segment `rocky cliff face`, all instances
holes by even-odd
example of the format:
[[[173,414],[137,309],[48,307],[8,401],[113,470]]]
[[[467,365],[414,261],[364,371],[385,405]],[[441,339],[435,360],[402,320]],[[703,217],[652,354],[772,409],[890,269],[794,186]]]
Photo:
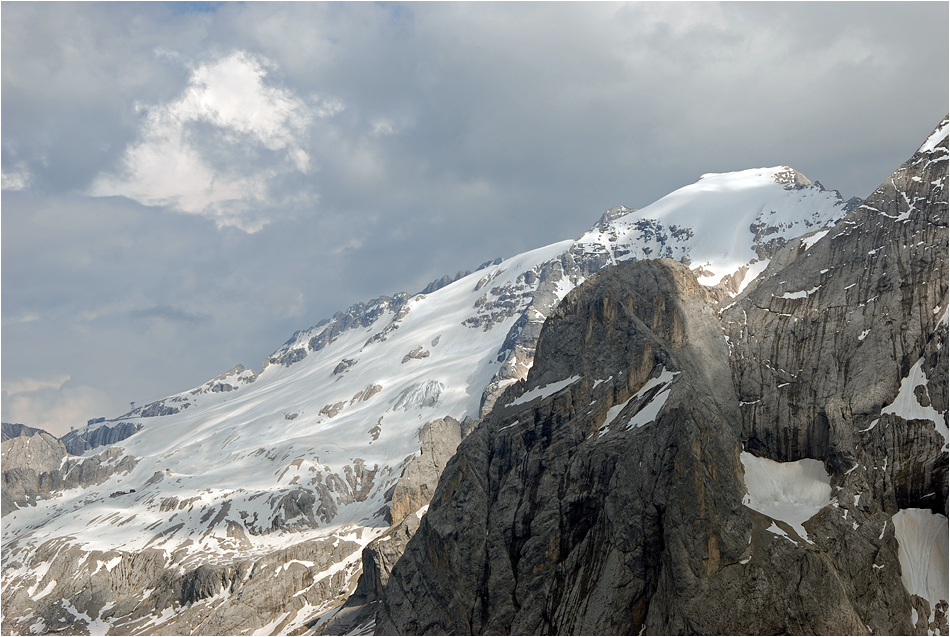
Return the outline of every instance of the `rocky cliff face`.
[[[122,449],[114,447],[107,449],[100,454],[84,458],[72,456],[63,442],[43,430],[32,430],[38,433],[22,435],[1,442],[3,471],[2,516],[23,507],[36,506],[37,502],[54,497],[66,489],[99,485],[114,475],[128,474],[138,462],[135,458],[123,454]]]
[[[90,449],[114,444],[126,439],[141,429],[142,425],[126,422],[120,422],[113,424],[103,424],[98,427],[70,432],[60,439],[70,454],[79,455]]]
[[[419,529],[392,571],[376,619],[376,634],[574,633],[589,634],[703,633],[947,634],[947,121],[915,155],[838,225],[779,245],[768,270],[723,309],[684,265],[671,261],[646,261],[607,269],[568,294],[544,324],[529,377],[506,390],[448,465]]]
[[[666,543],[674,545],[681,568],[702,567],[710,544],[730,559],[745,550],[748,528],[722,529],[732,508],[722,503],[741,500],[737,434],[726,425],[738,416],[735,398],[730,400],[728,357],[712,305],[685,266],[671,261],[649,261],[608,269],[570,294],[544,326],[535,365],[525,386],[505,393],[484,423],[466,440],[447,469],[420,530],[391,576],[377,631],[475,633],[631,633],[643,623],[648,600],[664,582],[661,563],[651,563]],[[677,404],[673,412],[662,407]]]

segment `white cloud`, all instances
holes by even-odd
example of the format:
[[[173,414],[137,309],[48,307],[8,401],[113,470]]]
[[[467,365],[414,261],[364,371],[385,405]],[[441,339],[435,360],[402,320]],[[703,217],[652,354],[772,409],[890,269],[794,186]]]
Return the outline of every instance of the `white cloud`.
[[[0,189],[5,190],[14,191],[23,190],[29,186],[31,179],[31,174],[26,169],[16,170],[16,171],[0,173]]]
[[[3,383],[3,392],[9,396],[14,396],[19,394],[35,392],[46,389],[52,389],[57,390],[72,377],[68,375],[57,375],[44,378],[25,378]]]
[[[343,242],[329,252],[334,255],[338,255],[361,248],[365,242],[365,240],[354,236],[344,243]]]
[[[37,321],[41,318],[40,315],[33,312],[26,312],[13,317],[5,316],[2,319],[2,325],[6,326],[9,325],[13,325],[31,323]]]
[[[83,427],[90,418],[106,415],[110,402],[106,394],[102,391],[86,385],[81,386],[53,388],[49,386],[26,392],[11,394],[4,388],[3,393],[3,413],[2,417],[4,422],[16,422],[43,429],[56,436],[62,436],[69,432],[71,427]]]
[[[170,103],[140,108],[144,115],[139,140],[126,150],[119,172],[99,175],[89,191],[94,196],[123,195],[147,205],[167,206],[183,212],[213,218],[219,226],[236,226],[252,234],[268,223],[266,209],[290,200],[278,192],[279,181],[295,173],[306,173],[312,169],[310,155],[302,144],[315,117],[329,117],[343,109],[338,100],[308,104],[290,91],[264,83],[272,64],[265,59],[240,51],[193,68],[190,80],[182,95]]]
[[[2,421],[7,422],[15,422],[43,429],[57,436],[61,436],[68,432],[70,428],[85,425],[88,419],[105,414],[110,405],[107,395],[102,391],[86,385],[67,386],[67,382],[71,380],[71,376],[64,374],[54,374],[47,377],[34,378],[30,377],[4,381],[2,393]]]
[[[379,136],[392,135],[395,131],[395,125],[391,120],[384,118],[379,118],[370,122],[374,136]]]

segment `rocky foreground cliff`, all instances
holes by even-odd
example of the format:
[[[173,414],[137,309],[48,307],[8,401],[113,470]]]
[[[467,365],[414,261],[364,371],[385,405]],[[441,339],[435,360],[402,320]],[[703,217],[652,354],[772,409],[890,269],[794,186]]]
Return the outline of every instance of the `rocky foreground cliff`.
[[[390,575],[375,616],[376,634],[947,634],[948,284],[947,120],[915,155],[837,225],[786,244],[761,276],[737,298],[719,304],[688,268],[672,260],[641,261],[605,269],[568,294],[544,324],[529,377],[506,391],[449,462],[425,516]]]

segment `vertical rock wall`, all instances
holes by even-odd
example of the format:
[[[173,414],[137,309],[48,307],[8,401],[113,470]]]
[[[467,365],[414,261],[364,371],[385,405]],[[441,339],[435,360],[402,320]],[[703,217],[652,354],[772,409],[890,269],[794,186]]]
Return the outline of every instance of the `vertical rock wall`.
[[[426,515],[393,570],[375,621],[377,634],[509,633],[608,634],[697,633],[946,634],[946,603],[910,595],[902,579],[892,516],[904,508],[922,508],[947,515],[947,282],[947,140],[920,151],[829,233],[788,243],[762,278],[722,311],[684,265],[670,261],[639,262],[607,269],[570,293],[545,322],[529,376],[506,390],[447,466]],[[819,459],[828,475],[832,500],[799,529],[743,504],[746,489],[739,454],[743,449],[778,462]],[[914,405],[935,416],[918,418]]]

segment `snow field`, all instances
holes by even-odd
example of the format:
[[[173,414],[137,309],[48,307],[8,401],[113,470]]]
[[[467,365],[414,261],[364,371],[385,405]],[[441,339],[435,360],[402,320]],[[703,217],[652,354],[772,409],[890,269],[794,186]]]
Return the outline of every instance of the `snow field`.
[[[898,545],[898,557],[901,567],[901,579],[908,593],[922,597],[930,602],[931,610],[930,622],[934,620],[934,610],[937,602],[950,600],[948,589],[948,517],[923,509],[904,509],[892,516]]]
[[[832,504],[830,478],[821,462],[813,459],[805,459],[794,462],[782,463],[755,456],[747,452],[742,452],[740,458],[744,468],[744,479],[747,491],[743,504],[774,519],[788,523],[804,541],[809,541],[803,523],[815,515],[825,506]]]
[[[917,151],[919,153],[932,153],[938,144],[948,137],[948,133],[950,133],[950,126],[947,119],[944,119],[938,127],[925,141]]]
[[[563,253],[573,242],[567,241],[535,250],[475,273],[430,295],[417,295],[408,304],[409,311],[383,342],[366,343],[395,318],[388,312],[369,327],[347,330],[327,347],[288,367],[277,364],[268,366],[256,381],[235,391],[200,395],[201,403],[173,415],[138,420],[144,427],[142,432],[120,443],[126,453],[142,459],[130,475],[114,476],[95,489],[96,497],[86,488],[14,513],[4,529],[4,539],[26,536],[34,542],[52,536],[72,534],[87,550],[140,549],[148,545],[172,550],[193,540],[192,551],[222,553],[238,550],[235,540],[227,538],[227,519],[266,522],[274,515],[275,496],[294,488],[312,486],[312,481],[331,472],[343,477],[359,458],[369,470],[376,468],[375,487],[367,501],[341,505],[332,524],[303,536],[325,536],[337,529],[357,523],[379,525],[368,518],[380,508],[385,488],[397,478],[406,459],[418,453],[418,429],[429,420],[447,415],[460,419],[477,413],[481,393],[499,367],[493,357],[518,314],[486,330],[462,325],[488,287],[514,284],[519,275]],[[268,550],[306,539],[296,532],[246,536],[257,550]],[[404,355],[420,346],[431,352],[428,358],[403,362]],[[117,489],[135,488],[137,493],[112,500],[101,496]],[[358,362],[343,374],[333,375],[333,370],[344,357]],[[383,389],[364,402],[353,398],[374,384]],[[186,507],[160,511],[162,501],[172,496]],[[212,530],[208,526],[229,499],[230,511]],[[325,406],[346,403],[334,418],[320,412]],[[490,285],[476,292],[475,285],[485,276],[494,276]],[[383,417],[377,441],[368,433]],[[162,478],[150,487],[144,484],[157,473]],[[29,532],[32,525],[42,525],[42,532]],[[296,341],[308,340],[310,334],[301,334]]]
[[[598,431],[598,435],[603,435],[609,432],[612,426],[629,403],[639,401],[657,386],[661,388],[648,402],[640,406],[638,411],[628,419],[622,428],[626,431],[645,426],[652,423],[656,418],[668,399],[673,380],[681,372],[672,372],[664,368],[658,377],[648,379],[640,389],[632,396],[622,403],[609,408],[603,424]]]
[[[843,204],[835,193],[812,187],[787,189],[775,180],[791,169],[782,166],[719,174],[706,174],[697,182],[679,189],[644,208],[629,213],[611,222],[617,235],[616,240],[607,241],[602,230],[596,229],[579,237],[578,244],[603,245],[607,250],[612,247],[611,258],[617,260],[656,257],[661,246],[650,244],[651,254],[641,254],[644,246],[643,232],[635,222],[641,220],[656,220],[668,229],[673,226],[690,229],[694,235],[687,241],[668,241],[674,260],[687,255],[693,264],[703,264],[714,273],[699,280],[706,285],[716,284],[725,275],[735,273],[742,265],[753,265],[757,258],[749,229],[750,223],[760,222],[775,230],[765,236],[769,239],[781,237],[787,240],[833,224],[843,217]],[[632,250],[631,256],[615,256],[618,250]],[[824,235],[814,235],[808,239],[808,247]],[[742,281],[746,284],[760,272],[750,273]]]
[[[509,407],[525,404],[539,398],[545,398],[557,393],[580,380],[581,376],[575,376],[527,391],[518,398],[507,405]]]

